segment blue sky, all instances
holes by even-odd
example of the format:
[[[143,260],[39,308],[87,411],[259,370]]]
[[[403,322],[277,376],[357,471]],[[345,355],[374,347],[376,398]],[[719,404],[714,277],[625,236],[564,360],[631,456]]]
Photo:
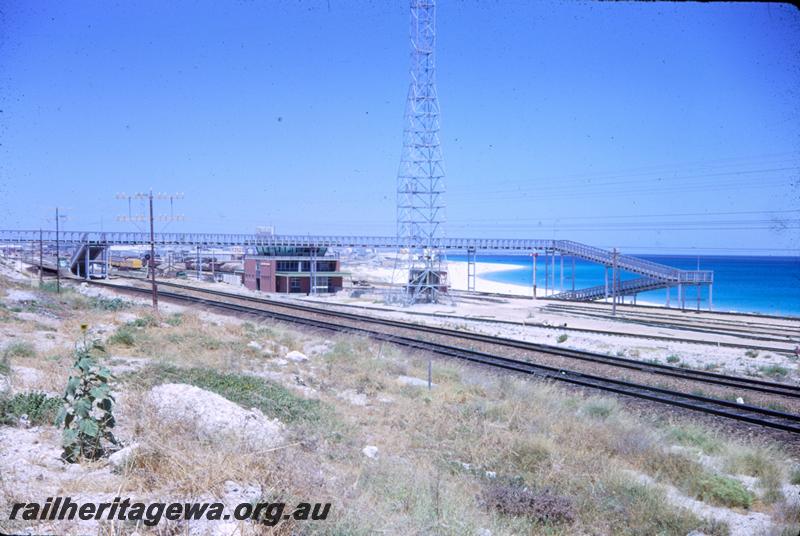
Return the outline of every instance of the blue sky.
[[[169,231],[252,232],[256,226],[273,224],[282,233],[394,234],[395,190],[408,78],[408,6],[406,1],[327,1],[251,2],[0,2],[0,228],[52,227],[51,208],[67,207],[69,229],[133,230],[136,226],[114,220],[128,208],[115,194],[149,189],[186,194],[176,207],[188,220],[160,225]],[[564,237],[639,252],[798,253],[800,238],[800,10],[786,4],[463,1],[440,0],[438,10],[438,78],[442,115],[442,142],[447,172],[448,236]]]

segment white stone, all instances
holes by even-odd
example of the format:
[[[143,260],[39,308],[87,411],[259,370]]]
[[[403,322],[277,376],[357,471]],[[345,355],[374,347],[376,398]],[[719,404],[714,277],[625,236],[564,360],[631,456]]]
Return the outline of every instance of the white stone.
[[[121,468],[127,465],[138,448],[138,443],[131,443],[131,444],[117,451],[110,455],[108,460],[111,465],[116,468]]]
[[[17,391],[31,390],[39,386],[40,383],[44,381],[45,377],[43,373],[40,370],[28,367],[20,366],[12,366],[12,374],[16,388],[14,389]]]
[[[324,354],[330,351],[330,347],[326,344],[316,344],[304,347],[304,350],[307,354],[316,355]]]
[[[356,391],[348,389],[340,392],[337,395],[338,398],[348,401],[351,404],[355,406],[366,406],[368,403],[368,399],[365,393],[357,393]]]
[[[736,403],[739,404],[744,404],[744,399],[741,397],[737,397],[736,399]]]
[[[296,351],[290,351],[285,357],[289,360],[296,362],[303,362],[308,360],[308,357],[304,354],[300,352]]]
[[[6,298],[8,301],[21,303],[22,302],[34,302],[38,300],[37,295],[33,293],[33,292],[15,289],[8,289],[6,293]]]
[[[410,386],[421,387],[428,387],[428,381],[426,380],[414,377],[401,375],[397,379],[398,382],[404,385]],[[436,383],[431,383],[431,387],[436,387]]]
[[[369,458],[374,459],[376,459],[378,455],[378,449],[376,446],[368,445],[362,449],[362,453]]]
[[[255,349],[253,350],[259,351],[263,350],[263,348],[261,344],[260,344],[256,341],[250,341],[247,345],[248,348]]]
[[[119,312],[116,316],[117,320],[122,323],[128,323],[136,321],[138,319],[138,315],[134,313],[126,312]]]
[[[492,471],[486,471],[485,473],[486,477],[492,479],[496,478],[497,475],[496,472]]]
[[[283,440],[284,426],[279,420],[266,418],[259,410],[247,410],[217,394],[187,384],[165,384],[154,387],[147,397],[153,408],[156,417],[165,422],[181,424],[194,431],[200,438],[222,440],[232,435],[260,447],[267,447],[277,446]]]

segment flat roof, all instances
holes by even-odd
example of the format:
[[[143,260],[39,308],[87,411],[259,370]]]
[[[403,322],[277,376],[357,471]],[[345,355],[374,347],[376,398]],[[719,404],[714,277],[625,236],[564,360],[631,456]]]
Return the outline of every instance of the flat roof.
[[[290,272],[280,271],[275,273],[276,276],[293,277],[310,277],[312,273],[308,272]],[[342,277],[351,275],[351,272],[327,272],[323,271],[321,272],[316,272],[316,277]]]

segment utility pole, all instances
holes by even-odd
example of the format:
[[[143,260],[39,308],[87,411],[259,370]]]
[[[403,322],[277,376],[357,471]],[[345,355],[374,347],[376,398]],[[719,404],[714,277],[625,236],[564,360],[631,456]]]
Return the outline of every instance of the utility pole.
[[[59,210],[56,206],[56,264],[57,286],[57,293],[60,293],[60,248],[59,235],[60,231],[59,224]]]
[[[182,221],[184,217],[174,215],[172,211],[173,207],[173,200],[178,199],[182,199],[183,194],[154,194],[152,189],[145,193],[138,193],[131,195],[127,195],[123,193],[117,195],[117,199],[127,199],[129,207],[129,215],[118,217],[118,221],[149,221],[149,241],[150,249],[148,263],[149,277],[151,282],[152,300],[152,305],[155,315],[158,315],[158,294],[156,277],[155,243],[154,222],[156,218],[154,214],[154,199],[168,199],[170,202],[170,216],[164,215],[158,217],[159,221]],[[141,215],[133,215],[130,208],[132,199],[148,200],[148,217]]]
[[[618,287],[617,274],[617,249],[614,247],[612,255],[612,316],[616,316],[617,294]]]
[[[39,236],[39,276],[40,288],[43,282],[43,233],[40,227]]]
[[[152,302],[155,313],[158,314],[158,303],[157,286],[155,272],[155,247],[154,228],[153,205],[153,195],[152,190],[149,193],[149,211],[150,233],[150,250],[149,267],[151,280],[152,294]]]

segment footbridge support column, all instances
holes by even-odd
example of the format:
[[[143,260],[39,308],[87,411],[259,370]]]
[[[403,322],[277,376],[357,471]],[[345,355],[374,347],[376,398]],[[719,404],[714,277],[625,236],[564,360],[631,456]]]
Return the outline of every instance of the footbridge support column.
[[[713,310],[713,299],[712,301],[713,295],[713,285],[711,282],[708,286],[708,310],[711,311]]]
[[[475,291],[476,267],[476,250],[473,246],[467,249],[467,291]]]

